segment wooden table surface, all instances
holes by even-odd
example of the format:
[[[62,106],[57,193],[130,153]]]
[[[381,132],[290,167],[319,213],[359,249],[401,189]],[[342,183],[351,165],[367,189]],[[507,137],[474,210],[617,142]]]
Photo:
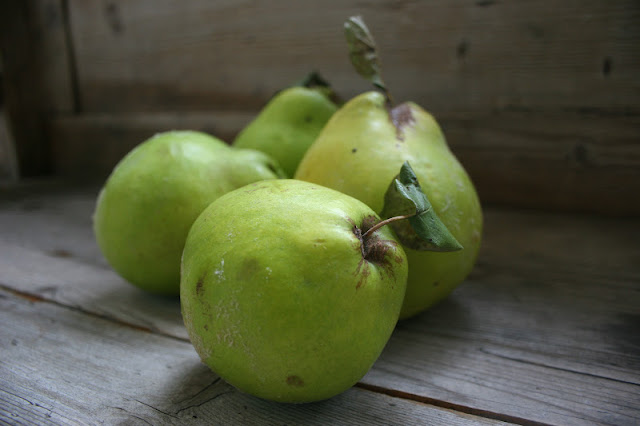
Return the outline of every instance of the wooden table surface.
[[[91,232],[91,216],[97,190],[44,183],[0,191],[0,423],[21,424],[290,424],[497,424],[502,423],[576,425],[593,424],[640,425],[640,219],[620,219],[486,208],[484,241],[479,261],[471,276],[447,300],[426,313],[399,323],[385,350],[370,372],[355,387],[330,400],[312,404],[290,405],[267,402],[236,391],[203,365],[189,342],[181,318],[178,299],[152,297],[121,280],[103,260]]]

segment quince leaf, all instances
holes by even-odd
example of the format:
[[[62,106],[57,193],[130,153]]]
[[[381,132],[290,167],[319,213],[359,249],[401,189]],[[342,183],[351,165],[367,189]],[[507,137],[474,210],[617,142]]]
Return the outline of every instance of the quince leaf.
[[[438,251],[443,252],[459,250],[463,248],[440,219],[433,208],[426,195],[422,190],[417,178],[409,163],[405,162],[402,167],[399,174],[393,179],[385,195],[385,201],[380,217],[384,219],[400,216],[409,216],[408,221],[400,220],[389,223],[403,245],[414,250],[425,251]]]
[[[387,93],[387,89],[382,78],[380,62],[378,56],[377,47],[372,35],[363,20],[361,16],[351,16],[344,24],[345,38],[346,38],[349,51],[349,57],[355,69],[361,76],[370,81],[373,85]]]

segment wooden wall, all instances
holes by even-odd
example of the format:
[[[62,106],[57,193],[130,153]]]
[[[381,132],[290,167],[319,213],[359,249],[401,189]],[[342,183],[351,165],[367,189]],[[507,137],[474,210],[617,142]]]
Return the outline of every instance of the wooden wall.
[[[2,6],[4,87],[20,170],[23,176],[52,171],[60,175],[101,179],[130,148],[156,132],[174,128],[204,129],[229,141],[274,92],[316,69],[346,98],[370,89],[349,66],[342,31],[342,22],[352,14],[362,14],[379,43],[388,84],[397,100],[414,100],[433,113],[441,123],[451,147],[473,177],[484,203],[548,209],[634,215],[640,214],[640,76],[640,2],[633,0],[542,0],[520,1],[479,0],[316,1],[102,0],[7,0]]]

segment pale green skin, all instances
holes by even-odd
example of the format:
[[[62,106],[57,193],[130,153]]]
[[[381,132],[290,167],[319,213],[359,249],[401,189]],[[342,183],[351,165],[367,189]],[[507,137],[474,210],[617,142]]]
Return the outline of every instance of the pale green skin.
[[[443,299],[468,276],[476,260],[481,241],[483,219],[481,206],[473,184],[462,166],[448,147],[442,132],[434,118],[413,102],[406,103],[415,121],[401,128],[401,140],[385,106],[385,97],[379,92],[368,92],[351,99],[333,116],[303,159],[294,178],[327,186],[359,199],[378,212],[382,210],[385,192],[405,161],[409,161],[423,189],[439,217],[464,248],[456,252],[420,252],[405,248],[409,262],[409,277],[401,318],[407,318],[427,309]]]
[[[354,225],[361,225],[364,217],[376,215],[369,207],[357,200],[335,191],[305,182],[292,180],[258,182],[224,195],[210,205],[194,223],[184,248],[181,289],[182,313],[191,341],[203,361],[226,381],[244,392],[269,400],[298,403],[326,399],[345,391],[363,377],[378,357],[395,327],[404,296],[407,272],[406,258],[392,231],[385,227],[373,233],[389,248],[382,264],[363,260],[360,241],[353,232]]]
[[[238,135],[233,143],[234,147],[255,149],[266,153],[277,161],[283,169],[288,177],[293,176],[302,157],[329,119],[338,108],[328,97],[325,90],[321,88],[291,87],[282,91],[272,98],[255,119],[246,126]]]
[[[174,131],[159,134],[140,144],[125,156],[114,169],[99,195],[93,219],[94,232],[101,251],[112,268],[129,282],[149,292],[164,295],[179,295],[179,272],[181,255],[188,231],[197,217],[213,200],[232,190],[254,181],[279,177],[277,166],[263,153],[250,150],[235,150],[220,140],[206,134],[192,131]]]

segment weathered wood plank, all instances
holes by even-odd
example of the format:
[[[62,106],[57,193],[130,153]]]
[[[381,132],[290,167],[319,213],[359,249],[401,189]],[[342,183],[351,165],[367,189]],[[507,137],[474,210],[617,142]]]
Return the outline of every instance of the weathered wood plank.
[[[499,113],[463,114],[443,114],[437,117],[452,149],[469,172],[484,203],[562,210],[595,212],[610,215],[627,215],[640,214],[640,198],[634,196],[640,192],[640,119],[634,117],[602,116],[586,113],[565,112],[556,114],[524,111],[504,111]],[[254,117],[254,113],[233,111],[212,111],[204,113],[184,114],[155,113],[151,114],[88,114],[58,117],[49,122],[54,166],[59,175],[98,179],[104,179],[120,159],[132,148],[157,132],[174,129],[190,129],[206,131],[230,142],[240,129]]]
[[[0,278],[0,284],[42,298],[146,329],[188,340],[181,317],[178,299],[150,296],[124,281],[108,265],[101,255],[92,233],[91,218],[97,193],[97,189],[88,189],[60,194],[60,186],[51,185],[40,188],[40,196],[23,196],[18,189],[4,196],[0,203]]]
[[[487,215],[486,238],[479,264],[466,284],[444,303],[420,317],[400,323],[387,349],[364,382],[375,386],[386,387],[393,383],[403,392],[451,400],[474,395],[473,406],[480,409],[500,409],[518,413],[526,418],[554,424],[637,424],[640,417],[640,247],[637,243],[640,232],[640,223],[636,220],[607,221],[581,217],[543,214],[493,212]]]
[[[349,65],[341,28],[346,17],[362,13],[379,43],[385,67],[385,75],[397,99],[412,99],[435,111],[488,111],[508,107],[593,109],[638,113],[640,57],[639,4],[631,0],[611,2],[605,0],[567,1],[538,0],[521,3],[486,1],[373,1],[363,5],[356,1],[313,1],[300,8],[290,1],[250,2],[169,1],[82,1],[70,1],[72,37],[77,54],[78,72],[83,107],[92,112],[192,110],[219,108],[257,108],[275,91],[300,78],[312,69],[319,69],[347,98],[367,87]]]
[[[72,70],[68,45],[68,36],[64,9],[62,0],[24,1],[10,0],[0,3],[0,47],[2,51],[3,96],[17,159],[19,175],[24,176],[42,175],[51,172],[50,151],[44,125],[45,117],[50,114],[70,112],[74,109]]]
[[[640,268],[640,222],[636,219],[618,219],[490,209],[486,211],[485,237],[478,265],[467,282],[441,305],[420,316],[400,323],[384,353],[360,385],[375,391],[505,419],[525,419],[556,424],[604,423],[635,424],[640,418]],[[149,297],[121,280],[100,259],[88,224],[95,191],[60,193],[50,189],[0,199],[0,248],[0,282],[4,287],[185,340],[177,301]]]
[[[27,300],[0,289],[0,339],[3,355],[0,361],[0,421],[12,424],[147,424],[164,425],[199,424],[372,424],[440,424],[444,425],[483,424],[499,424],[499,422],[354,388],[328,401],[303,405],[287,405],[271,403],[242,394],[221,380],[202,364],[189,343],[144,332],[50,303]]]

